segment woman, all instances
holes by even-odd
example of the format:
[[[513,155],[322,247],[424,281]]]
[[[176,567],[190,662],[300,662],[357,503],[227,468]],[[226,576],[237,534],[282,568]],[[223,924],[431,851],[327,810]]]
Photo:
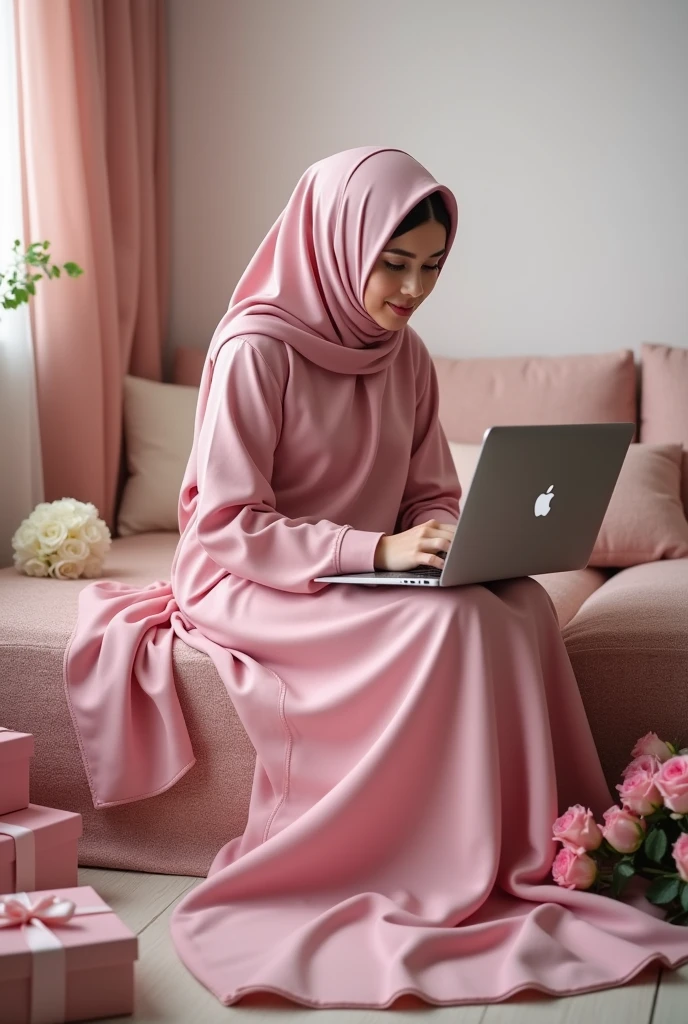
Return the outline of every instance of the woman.
[[[639,896],[634,905],[552,884],[552,820],[570,804],[582,801],[599,816],[611,802],[550,598],[533,578],[454,588],[357,587],[314,582],[322,574],[441,565],[459,514],[460,487],[438,418],[438,385],[429,352],[408,324],[411,313],[431,292],[454,241],[458,214],[454,197],[406,153],[368,147],[338,154],[309,168],[242,278],[211,342],[200,389],[193,446],[180,496],[180,538],[169,589],[160,584],[136,594],[110,583],[83,590],[79,623],[66,661],[69,692],[95,803],[109,804],[153,794],[171,785],[194,762],[172,681],[169,647],[156,647],[154,626],[171,622],[176,633],[212,656],[258,755],[246,831],[218,852],[206,880],[180,901],[172,920],[172,938],[185,965],[227,1006],[251,992],[270,991],[308,1006],[386,1007],[405,992],[438,1004],[494,1002],[529,987],[560,995],[622,984],[655,957],[672,966],[688,958],[688,932],[666,922]],[[115,721],[116,749],[105,737]]]

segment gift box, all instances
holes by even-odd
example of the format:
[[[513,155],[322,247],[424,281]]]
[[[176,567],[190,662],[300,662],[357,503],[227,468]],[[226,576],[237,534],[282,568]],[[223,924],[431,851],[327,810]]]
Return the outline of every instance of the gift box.
[[[34,753],[34,735],[15,731],[0,726],[0,816],[26,807],[29,803],[29,762]]]
[[[44,892],[38,891],[0,896],[0,1018],[3,1024],[61,1024],[133,1013],[134,963],[138,956],[138,938],[89,885]]]
[[[26,809],[0,816],[0,892],[72,887],[78,884],[78,840],[82,833],[82,819],[80,814],[37,805],[30,803]]]

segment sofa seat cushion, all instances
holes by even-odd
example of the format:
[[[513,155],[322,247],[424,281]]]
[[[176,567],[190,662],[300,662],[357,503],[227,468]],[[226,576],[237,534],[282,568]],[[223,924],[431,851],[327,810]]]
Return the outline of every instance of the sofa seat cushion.
[[[636,740],[650,730],[658,733],[662,738],[688,745],[688,558],[641,564],[625,569],[613,575],[604,586],[592,595],[562,630],[607,779],[614,784],[621,781],[620,772],[630,759],[630,752]]]
[[[80,864],[165,873],[206,875],[213,857],[228,840],[244,832],[255,764],[254,749],[210,659],[177,638],[173,646],[174,669],[182,710],[189,728],[196,764],[173,788],[154,798],[97,811],[93,806],[63,688],[63,656],[76,620],[79,592],[90,580],[63,581],[25,577],[10,568],[0,571],[0,723],[34,734],[36,750],[31,769],[30,790],[32,802],[82,813],[84,834],[79,844]],[[105,561],[105,578],[142,586],[169,577],[178,534],[154,533],[116,539]]]
[[[79,592],[94,580],[84,579],[59,581],[48,578],[34,578],[20,574],[13,568],[0,569],[0,644],[21,643],[45,647],[66,647],[75,623]],[[115,539],[105,559],[102,578],[127,584],[146,585],[155,580],[169,578],[171,565],[178,539],[178,533],[161,532]]]
[[[193,768],[170,790],[154,798],[96,811],[93,807],[65,697],[63,681],[63,656],[76,620],[79,593],[89,580],[61,581],[25,577],[11,568],[0,571],[0,701],[2,724],[35,734],[36,750],[31,773],[31,801],[81,813],[85,822],[80,846],[80,863],[87,865],[167,873],[205,875],[218,848],[244,831],[255,767],[255,752],[210,658],[176,638],[173,647],[174,670],[181,704],[197,760]],[[107,579],[134,585],[147,585],[156,580],[168,580],[178,537],[177,533],[150,533],[115,539],[104,566]],[[551,574],[538,578],[552,595],[561,623],[568,622],[589,595],[605,582],[606,571],[588,568],[579,572]]]

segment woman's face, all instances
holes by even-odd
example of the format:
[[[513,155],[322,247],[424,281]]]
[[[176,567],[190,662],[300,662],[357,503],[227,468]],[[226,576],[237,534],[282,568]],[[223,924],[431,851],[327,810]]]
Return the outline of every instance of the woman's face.
[[[412,314],[433,290],[439,273],[438,262],[446,247],[446,229],[439,223],[431,219],[402,235],[395,236],[380,253],[367,281],[364,296],[364,308],[377,324],[386,330],[398,330],[405,326]]]

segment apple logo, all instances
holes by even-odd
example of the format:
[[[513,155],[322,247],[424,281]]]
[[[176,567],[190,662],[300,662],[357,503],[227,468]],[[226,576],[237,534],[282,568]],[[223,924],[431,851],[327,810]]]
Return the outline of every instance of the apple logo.
[[[546,493],[543,493],[539,495],[535,503],[534,510],[535,516],[546,516],[550,511],[550,503],[554,497],[553,490],[553,485],[550,485]]]

